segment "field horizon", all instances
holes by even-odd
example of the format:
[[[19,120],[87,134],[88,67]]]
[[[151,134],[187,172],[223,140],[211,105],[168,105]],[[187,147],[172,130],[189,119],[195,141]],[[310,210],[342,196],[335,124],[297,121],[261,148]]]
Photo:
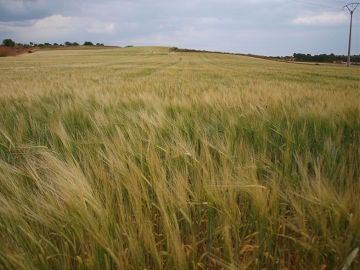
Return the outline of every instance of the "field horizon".
[[[7,269],[324,269],[358,269],[360,240],[360,121],[360,80],[358,67],[346,68],[340,65],[297,65],[237,55],[200,52],[176,52],[167,47],[131,47],[93,50],[43,50],[15,57],[0,58],[0,231],[0,268]]]
[[[345,65],[347,61],[339,61],[339,57],[343,58],[348,56],[342,55],[326,54],[314,55],[313,59],[305,61],[298,59],[292,55],[273,56],[265,55],[261,55],[246,53],[223,51],[213,51],[197,49],[182,48],[167,46],[139,46],[129,45],[121,47],[122,46],[106,45],[51,45],[31,46],[27,44],[13,47],[8,47],[0,44],[0,57],[13,56],[17,56],[21,55],[25,53],[34,53],[38,51],[44,51],[69,50],[73,51],[80,50],[97,50],[118,49],[139,48],[137,49],[156,48],[167,48],[171,52],[203,53],[218,54],[233,55],[257,58],[273,61],[277,61],[290,63],[295,64],[318,65]],[[318,61],[314,60],[316,55],[319,59],[319,55],[320,56],[334,57],[333,61]],[[357,59],[355,62],[351,61],[352,68],[360,67]],[[293,53],[299,56],[306,57],[310,55],[310,59],[313,56],[309,54]],[[358,58],[360,55],[353,55],[352,57]]]

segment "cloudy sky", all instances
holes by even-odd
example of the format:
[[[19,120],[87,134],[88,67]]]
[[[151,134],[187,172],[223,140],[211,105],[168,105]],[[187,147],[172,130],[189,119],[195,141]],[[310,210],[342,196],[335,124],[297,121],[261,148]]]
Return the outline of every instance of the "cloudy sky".
[[[341,8],[348,2],[341,0],[184,0],[180,1],[162,0],[0,0],[0,39],[11,38],[17,42],[29,43],[31,41],[37,43],[49,42],[63,43],[67,41],[82,43],[88,41],[104,43],[108,45],[127,46],[160,45],[209,50],[267,55],[291,55],[295,52],[317,54],[324,53],[347,54],[350,14]],[[352,54],[360,54],[360,5],[353,16],[353,31]]]

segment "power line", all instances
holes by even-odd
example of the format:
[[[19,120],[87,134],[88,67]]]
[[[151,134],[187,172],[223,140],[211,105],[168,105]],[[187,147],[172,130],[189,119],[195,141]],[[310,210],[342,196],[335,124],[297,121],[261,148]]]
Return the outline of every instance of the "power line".
[[[349,3],[342,8],[346,9],[345,8],[349,11],[350,15],[350,24],[349,39],[348,50],[347,67],[351,67],[350,66],[351,45],[352,27],[352,20],[353,14],[356,9],[360,3],[358,2],[354,2],[356,3]]]
[[[301,5],[306,6],[313,8],[320,9],[334,10],[335,8],[335,3],[331,3],[327,2],[327,3],[315,1],[313,0],[292,0],[291,2]]]

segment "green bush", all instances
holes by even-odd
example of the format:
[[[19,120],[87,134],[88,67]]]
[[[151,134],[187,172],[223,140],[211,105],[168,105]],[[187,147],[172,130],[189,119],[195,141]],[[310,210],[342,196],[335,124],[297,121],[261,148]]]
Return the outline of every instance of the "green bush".
[[[4,39],[2,44],[7,47],[14,47],[15,46],[15,42],[11,39]]]

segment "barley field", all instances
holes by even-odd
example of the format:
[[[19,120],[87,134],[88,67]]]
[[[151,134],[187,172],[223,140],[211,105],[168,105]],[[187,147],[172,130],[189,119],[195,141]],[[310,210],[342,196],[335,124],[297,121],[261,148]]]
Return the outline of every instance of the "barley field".
[[[85,50],[49,50],[0,60],[0,269],[323,269],[360,269],[360,69],[333,65],[305,65],[276,62],[234,55],[188,52],[174,52],[164,47],[136,47],[117,49]]]

